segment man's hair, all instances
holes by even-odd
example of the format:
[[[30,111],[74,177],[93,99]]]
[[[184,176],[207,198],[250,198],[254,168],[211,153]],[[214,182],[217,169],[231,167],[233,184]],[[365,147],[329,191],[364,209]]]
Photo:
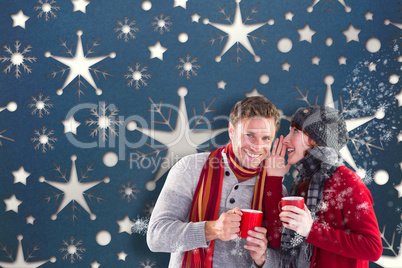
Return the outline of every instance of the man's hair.
[[[265,118],[273,118],[275,123],[276,130],[275,134],[277,133],[280,127],[280,115],[277,109],[273,103],[266,98],[261,96],[255,96],[251,97],[248,97],[236,103],[233,107],[230,113],[229,120],[233,125],[235,125],[244,118],[262,117]]]

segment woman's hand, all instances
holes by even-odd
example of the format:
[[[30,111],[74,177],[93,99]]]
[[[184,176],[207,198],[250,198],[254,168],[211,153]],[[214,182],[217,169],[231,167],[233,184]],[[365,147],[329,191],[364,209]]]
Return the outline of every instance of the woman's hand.
[[[251,256],[254,260],[257,265],[261,266],[265,263],[266,259],[266,254],[267,244],[268,242],[266,237],[267,233],[267,229],[263,227],[255,227],[254,231],[248,231],[247,243],[248,244],[244,246],[244,248],[249,250]]]
[[[267,170],[267,174],[270,176],[278,176],[283,177],[289,170],[291,165],[289,164],[285,165],[285,157],[287,149],[287,146],[283,144],[283,136],[281,135],[279,139],[277,137],[272,148],[270,156],[265,160],[265,166]]]
[[[295,206],[284,206],[281,213],[279,215],[280,219],[282,222],[283,226],[296,232],[304,237],[308,236],[314,222],[311,216],[311,214],[306,205],[303,210]]]

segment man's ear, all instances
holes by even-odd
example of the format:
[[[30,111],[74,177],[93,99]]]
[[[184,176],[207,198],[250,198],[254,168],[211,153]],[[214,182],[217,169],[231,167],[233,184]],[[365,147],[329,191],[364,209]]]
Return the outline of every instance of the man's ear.
[[[233,140],[234,136],[234,128],[233,124],[229,122],[228,131],[230,139],[231,140]]]

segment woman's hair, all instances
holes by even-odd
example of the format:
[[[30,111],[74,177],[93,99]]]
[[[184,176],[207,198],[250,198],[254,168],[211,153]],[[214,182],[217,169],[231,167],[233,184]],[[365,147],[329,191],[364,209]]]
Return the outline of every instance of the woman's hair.
[[[315,142],[309,135],[307,132],[303,131],[302,127],[297,123],[293,121],[291,121],[290,126],[295,128],[300,131],[301,131],[308,137],[309,141],[312,146],[312,147],[319,146],[321,146]],[[308,153],[308,150],[306,150],[305,155],[305,157]]]
[[[308,179],[301,182],[299,183],[301,184],[295,185],[300,193],[304,198],[305,203],[307,201],[308,193],[309,186],[311,182],[311,178]],[[305,132],[299,124],[293,121],[292,121],[290,125],[292,127],[293,127],[298,130],[303,132],[308,138],[310,142],[310,143],[314,148],[314,146],[318,146],[316,142]],[[305,156],[309,153],[309,149],[305,151]]]

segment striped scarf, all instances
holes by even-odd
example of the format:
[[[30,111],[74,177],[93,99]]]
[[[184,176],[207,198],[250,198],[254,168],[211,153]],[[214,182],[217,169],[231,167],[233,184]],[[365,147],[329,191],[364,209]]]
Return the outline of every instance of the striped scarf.
[[[222,157],[223,149],[228,157],[229,166],[239,180],[247,180],[258,175],[255,186],[251,207],[253,209],[262,210],[263,202],[263,193],[265,184],[266,170],[263,165],[256,169],[247,169],[241,166],[234,154],[231,142],[226,145],[211,152],[203,167],[198,184],[193,197],[189,218],[189,222],[196,222],[217,220],[219,215],[219,207],[221,196],[222,185],[224,176],[224,165]],[[198,248],[184,253],[184,257],[182,263],[182,268],[212,268],[214,245],[215,240],[212,240],[208,248]]]

